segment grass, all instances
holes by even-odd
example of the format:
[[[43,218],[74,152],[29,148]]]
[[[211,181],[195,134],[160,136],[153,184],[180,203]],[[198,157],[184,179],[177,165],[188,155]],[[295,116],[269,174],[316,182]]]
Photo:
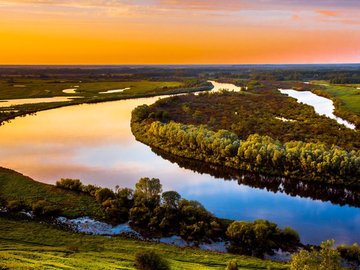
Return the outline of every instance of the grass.
[[[360,84],[331,84],[327,81],[313,81],[310,83],[324,86],[326,88],[326,92],[333,98],[339,101],[341,105],[342,109],[344,109],[352,113],[354,113],[360,116],[360,90],[356,88],[360,88]]]
[[[239,265],[239,269],[288,269],[288,265],[249,257],[226,254],[204,251],[192,248],[181,248],[169,245],[132,240],[119,237],[108,238],[100,236],[95,236],[79,234],[67,231],[60,230],[50,225],[37,223],[32,221],[27,221],[11,220],[0,216],[0,269],[134,269],[134,262],[135,254],[141,250],[153,250],[162,257],[168,260],[172,269],[224,269],[227,262],[232,259],[236,259]]]
[[[357,85],[353,86],[354,85],[331,85],[327,87],[327,91],[335,98],[340,100],[342,104],[347,110],[356,114],[360,116],[360,91],[358,88],[357,90]]]
[[[45,200],[62,210],[62,215],[69,217],[90,216],[101,219],[105,216],[103,208],[90,196],[85,194],[81,194],[67,190],[61,189],[55,186],[37,182],[28,177],[14,171],[0,167],[0,199],[8,202],[14,200],[23,202],[27,207],[31,207],[32,204],[40,200]]]
[[[83,96],[86,98],[92,97],[102,91],[118,89],[122,89],[130,87],[131,89],[127,90],[122,93],[106,94],[103,96],[125,96],[131,94],[137,94],[152,93],[163,89],[163,87],[168,88],[182,86],[181,82],[148,81],[143,80],[141,81],[128,81],[124,82],[114,81],[95,81],[91,80],[85,81],[61,80],[22,79],[16,79],[15,81],[11,80],[0,80],[0,99],[39,98],[61,96]],[[77,93],[73,94],[67,94],[63,93],[64,89],[74,88],[74,86],[79,86],[77,89]]]
[[[185,82],[171,81],[149,81],[145,80],[120,82],[116,81],[88,80],[84,81],[62,80],[30,79],[24,79],[8,80],[2,79],[0,82],[0,100],[13,99],[38,98],[46,98],[62,96],[63,97],[82,97],[64,102],[39,103],[33,104],[26,104],[9,107],[5,107],[1,108],[2,102],[0,102],[0,124],[5,121],[12,119],[16,117],[41,111],[71,105],[76,105],[84,103],[93,103],[132,98],[146,97],[151,96],[170,94],[181,92],[187,92],[196,91],[197,87],[187,87]],[[105,94],[98,94],[104,91],[125,88],[132,88],[122,92]],[[62,93],[66,89],[74,89],[74,86],[79,86],[76,93],[72,94]]]
[[[311,83],[314,85],[321,85],[321,89],[313,89],[314,93],[332,100],[334,104],[335,108],[334,114],[354,124],[358,130],[360,127],[360,92],[360,88],[359,84],[331,84],[326,81],[312,81]]]

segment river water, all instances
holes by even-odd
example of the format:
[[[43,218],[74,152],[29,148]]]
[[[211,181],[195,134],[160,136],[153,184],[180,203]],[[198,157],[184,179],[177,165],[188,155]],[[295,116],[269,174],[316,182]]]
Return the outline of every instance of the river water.
[[[317,95],[309,91],[299,91],[291,89],[279,89],[279,91],[283,94],[289,95],[291,97],[295,98],[298,102],[306,104],[314,107],[315,111],[320,115],[324,115],[328,117],[337,121],[338,123],[343,125],[351,129],[356,129],[355,125],[341,118],[334,115],[334,112],[335,108],[332,100]]]
[[[244,220],[265,219],[278,223],[281,227],[290,226],[299,231],[302,242],[318,244],[324,239],[335,239],[338,243],[347,243],[360,242],[360,209],[355,207],[335,205],[331,203],[297,196],[292,191],[293,197],[282,192],[282,183],[277,193],[267,191],[267,188],[260,189],[241,184],[236,181],[225,181],[220,177],[216,178],[207,173],[200,173],[184,168],[157,155],[147,146],[136,141],[130,130],[130,118],[132,109],[141,104],[151,104],[159,98],[155,97],[67,107],[40,112],[35,115],[18,118],[0,127],[0,162],[1,166],[13,169],[44,183],[53,183],[57,180],[64,177],[81,179],[86,184],[90,183],[112,188],[118,185],[125,187],[133,187],[140,177],[155,177],[160,179],[163,185],[163,190],[176,190],[185,198],[198,200],[210,211],[219,217]],[[320,189],[315,188],[315,193]]]

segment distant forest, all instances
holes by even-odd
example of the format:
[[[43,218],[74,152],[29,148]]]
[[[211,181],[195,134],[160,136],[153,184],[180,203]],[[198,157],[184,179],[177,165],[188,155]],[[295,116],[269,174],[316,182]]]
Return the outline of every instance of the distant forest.
[[[17,77],[34,77],[46,79],[47,78],[65,77],[74,78],[82,77],[97,78],[109,78],[126,80],[143,79],[171,79],[175,80],[179,78],[190,77],[210,77],[215,79],[226,78],[252,80],[265,80],[282,81],[295,80],[299,81],[318,80],[327,80],[333,83],[339,84],[352,83],[360,83],[360,64],[345,64],[343,65],[192,65],[188,66],[184,65],[154,66],[0,66],[0,78]]]

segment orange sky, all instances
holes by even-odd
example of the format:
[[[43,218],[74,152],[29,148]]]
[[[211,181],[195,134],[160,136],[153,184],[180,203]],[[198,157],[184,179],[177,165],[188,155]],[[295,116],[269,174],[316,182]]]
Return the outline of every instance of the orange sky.
[[[309,3],[315,1],[297,0],[270,0],[266,1],[228,0],[219,1],[211,0],[147,0],[82,0],[78,1],[66,0],[62,1],[34,0],[0,0],[0,64],[176,64],[265,63],[333,63],[360,62],[360,0],[324,0],[319,4]]]

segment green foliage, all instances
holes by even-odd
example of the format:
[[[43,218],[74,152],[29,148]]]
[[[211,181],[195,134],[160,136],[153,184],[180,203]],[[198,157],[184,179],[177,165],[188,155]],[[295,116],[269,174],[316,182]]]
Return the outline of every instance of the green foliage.
[[[278,228],[276,224],[270,222],[265,220],[257,220],[252,223],[241,221],[233,221],[227,229],[226,234],[230,241],[229,251],[235,253],[263,257],[266,253],[272,255],[274,249],[279,249],[288,250],[289,247],[293,248],[299,245],[300,241],[294,242],[290,245],[287,241],[287,237],[289,229],[283,231]]]
[[[107,188],[101,188],[96,190],[95,195],[96,201],[99,203],[103,203],[108,200],[114,199],[115,198],[115,194],[114,193],[111,189]]]
[[[337,247],[337,249],[339,252],[342,258],[343,258],[348,261],[348,262],[353,263],[356,265],[359,265],[360,263],[360,248],[358,244],[356,243],[352,244],[354,245],[349,246],[341,245]]]
[[[291,259],[291,267],[290,265],[291,270],[338,270],[343,269],[341,266],[341,259],[338,250],[331,248],[334,244],[334,240],[329,240],[325,242],[322,242],[321,247],[319,251],[312,249],[311,251],[303,250],[298,253],[293,255]]]
[[[137,121],[141,121],[147,119],[149,115],[150,111],[148,106],[146,105],[137,106],[138,110],[132,112],[132,118],[136,119],[134,120]]]
[[[79,179],[75,179],[63,178],[62,179],[56,182],[56,186],[62,188],[75,191],[82,191],[83,186],[80,180]]]
[[[293,229],[287,226],[284,229],[282,232],[282,243],[286,246],[282,248],[290,251],[296,251],[292,249],[297,246],[300,242],[300,237],[298,233]]]
[[[93,197],[95,197],[95,194],[98,189],[101,189],[97,186],[93,185],[89,184],[90,185],[82,185],[81,191],[88,194]]]
[[[170,268],[167,262],[156,253],[154,251],[150,250],[151,251],[142,251],[137,253],[135,257],[135,263],[136,269],[141,270],[166,270],[170,269]]]
[[[148,200],[152,199],[159,200],[160,198],[160,194],[162,191],[162,186],[159,179],[155,178],[149,179],[151,178],[142,178],[136,183],[135,188],[135,200],[140,200],[144,199]]]
[[[45,200],[40,200],[32,204],[32,211],[34,215],[39,216],[55,216],[60,214],[61,213],[61,209],[58,207]]]
[[[7,204],[6,206],[10,212],[17,212],[23,210],[25,207],[24,203],[20,201],[16,200],[10,200]]]
[[[165,207],[169,209],[176,209],[178,208],[181,197],[181,195],[175,191],[169,191],[162,193],[162,199]]]

